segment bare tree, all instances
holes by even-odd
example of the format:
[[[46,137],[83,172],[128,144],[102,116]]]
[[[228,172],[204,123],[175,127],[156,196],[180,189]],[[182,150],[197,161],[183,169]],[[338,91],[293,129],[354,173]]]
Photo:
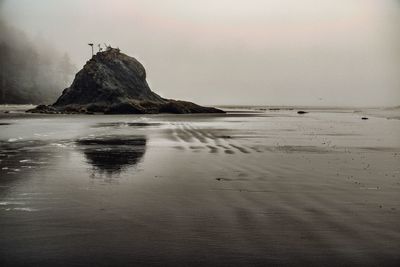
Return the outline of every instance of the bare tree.
[[[94,54],[93,45],[95,44],[92,43],[87,44],[90,46],[91,46],[92,56],[92,58]]]

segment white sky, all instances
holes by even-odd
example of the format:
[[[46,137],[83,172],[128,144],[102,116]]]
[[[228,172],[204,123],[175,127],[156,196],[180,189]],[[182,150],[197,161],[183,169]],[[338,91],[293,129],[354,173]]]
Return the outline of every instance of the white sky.
[[[105,43],[120,47],[123,52],[139,59],[147,69],[149,82],[153,90],[165,97],[190,100],[204,104],[254,104],[287,105],[369,106],[400,105],[400,3],[394,0],[193,0],[5,0],[2,12],[8,23],[22,29],[34,38],[41,36],[60,50],[68,52],[79,69],[91,55],[87,42]]]

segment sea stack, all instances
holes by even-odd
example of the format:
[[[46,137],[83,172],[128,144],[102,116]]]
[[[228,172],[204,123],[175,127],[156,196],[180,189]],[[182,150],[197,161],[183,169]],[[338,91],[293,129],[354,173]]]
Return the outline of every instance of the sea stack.
[[[166,99],[153,92],[149,87],[146,80],[146,71],[142,64],[134,58],[121,53],[119,49],[109,47],[106,51],[100,52],[93,56],[77,74],[70,87],[65,89],[62,94],[54,104],[50,105],[41,105],[29,111],[35,113],[93,113],[116,114],[139,114],[172,113],[180,114],[191,113],[225,113],[222,110],[210,107],[204,107],[190,102],[168,99]]]

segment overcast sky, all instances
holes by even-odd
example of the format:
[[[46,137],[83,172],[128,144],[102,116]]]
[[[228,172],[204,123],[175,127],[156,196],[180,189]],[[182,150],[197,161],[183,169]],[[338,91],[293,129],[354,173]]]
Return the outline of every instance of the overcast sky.
[[[125,53],[139,59],[146,68],[151,89],[165,97],[195,101],[201,104],[238,104],[366,106],[400,105],[400,3],[396,0],[107,0],[5,0],[1,12],[7,23],[23,30],[33,39],[43,37],[60,51],[67,52],[79,69],[91,55],[87,42],[101,43],[105,42],[118,47]]]

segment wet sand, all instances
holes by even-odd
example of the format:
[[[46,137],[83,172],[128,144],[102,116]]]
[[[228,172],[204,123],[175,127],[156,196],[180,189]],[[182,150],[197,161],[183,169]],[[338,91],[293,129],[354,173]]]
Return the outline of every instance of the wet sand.
[[[0,266],[130,266],[134,265],[177,266],[398,266],[400,262],[400,124],[398,109],[383,112],[350,110],[309,110],[308,114],[299,115],[295,109],[232,110],[226,115],[150,115],[146,116],[56,115],[25,114],[20,112],[0,113]]]

